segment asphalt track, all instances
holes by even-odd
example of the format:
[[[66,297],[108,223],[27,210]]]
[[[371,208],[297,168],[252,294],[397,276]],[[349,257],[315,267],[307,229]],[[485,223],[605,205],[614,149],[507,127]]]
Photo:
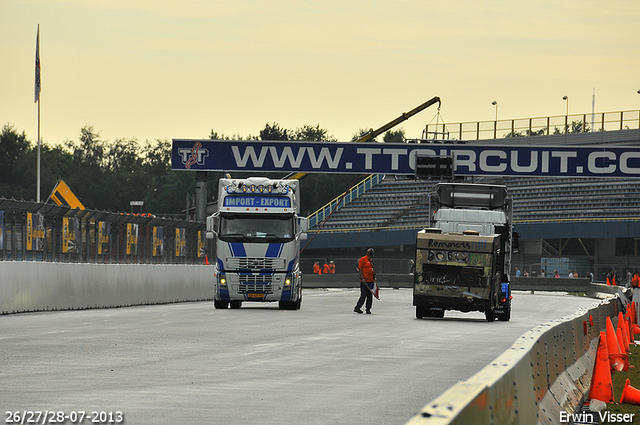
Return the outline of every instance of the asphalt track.
[[[3,423],[7,423],[8,412],[24,411],[101,412],[123,412],[126,424],[405,424],[417,411],[458,381],[466,380],[506,350],[524,332],[544,322],[565,316],[596,302],[592,299],[551,294],[514,293],[512,321],[487,323],[481,313],[447,312],[444,319],[416,319],[410,289],[383,289],[371,315],[353,313],[358,291],[305,289],[301,311],[280,311],[275,304],[244,304],[240,310],[214,310],[211,302],[204,302],[98,310],[31,313],[0,316],[0,406]]]

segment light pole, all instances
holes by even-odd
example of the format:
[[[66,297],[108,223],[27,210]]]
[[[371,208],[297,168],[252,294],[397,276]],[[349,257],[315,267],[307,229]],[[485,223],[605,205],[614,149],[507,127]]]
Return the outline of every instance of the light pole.
[[[495,107],[495,112],[494,131],[494,139],[498,138],[497,137],[497,127],[498,109],[498,102],[493,100],[492,105],[496,106]]]
[[[562,99],[566,101],[566,106],[565,125],[565,133],[568,133],[568,116],[569,100],[568,96],[564,95]]]

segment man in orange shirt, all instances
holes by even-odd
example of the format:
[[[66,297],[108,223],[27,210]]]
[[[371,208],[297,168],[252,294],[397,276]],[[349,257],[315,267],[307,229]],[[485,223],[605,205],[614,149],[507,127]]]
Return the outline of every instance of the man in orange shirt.
[[[360,314],[364,313],[360,308],[365,305],[367,314],[371,314],[371,309],[373,301],[373,296],[372,291],[375,284],[375,275],[373,265],[371,261],[374,255],[374,250],[370,247],[365,254],[359,261],[358,268],[358,272],[361,284],[360,285],[361,294],[353,311]]]

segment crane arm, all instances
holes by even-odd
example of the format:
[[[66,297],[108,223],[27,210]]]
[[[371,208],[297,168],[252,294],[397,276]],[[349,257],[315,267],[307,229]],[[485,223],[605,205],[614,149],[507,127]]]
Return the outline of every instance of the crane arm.
[[[375,130],[372,130],[357,138],[354,138],[353,142],[367,142],[372,140],[379,135],[392,128],[437,102],[439,108],[441,104],[441,99],[436,96],[431,99],[409,111],[410,112],[402,113],[400,116],[379,128]],[[300,172],[293,172],[284,177],[286,179],[300,179],[308,173]]]
[[[356,139],[352,140],[355,142],[367,142],[374,139],[374,138],[397,125],[406,120],[430,106],[436,103],[440,106],[441,102],[440,98],[436,96],[424,103],[420,105],[408,112],[402,114],[397,118],[393,120],[381,127],[375,130],[372,130]]]

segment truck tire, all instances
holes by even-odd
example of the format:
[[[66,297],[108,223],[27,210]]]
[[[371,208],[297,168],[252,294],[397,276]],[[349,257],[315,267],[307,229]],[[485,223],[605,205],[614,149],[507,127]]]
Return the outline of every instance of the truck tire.
[[[214,308],[217,309],[224,309],[228,308],[229,302],[227,301],[223,301],[214,299]]]
[[[497,315],[497,319],[500,321],[510,321],[510,309],[506,310],[504,312]]]
[[[297,301],[279,301],[279,308],[282,310],[298,310],[299,308],[299,302]]]
[[[489,322],[493,322],[495,320],[496,316],[495,311],[493,310],[486,310],[485,313],[486,320]]]
[[[421,319],[427,315],[424,307],[420,306],[416,306],[416,318]]]
[[[231,301],[230,304],[231,309],[239,309],[241,307],[242,303],[241,301]]]

